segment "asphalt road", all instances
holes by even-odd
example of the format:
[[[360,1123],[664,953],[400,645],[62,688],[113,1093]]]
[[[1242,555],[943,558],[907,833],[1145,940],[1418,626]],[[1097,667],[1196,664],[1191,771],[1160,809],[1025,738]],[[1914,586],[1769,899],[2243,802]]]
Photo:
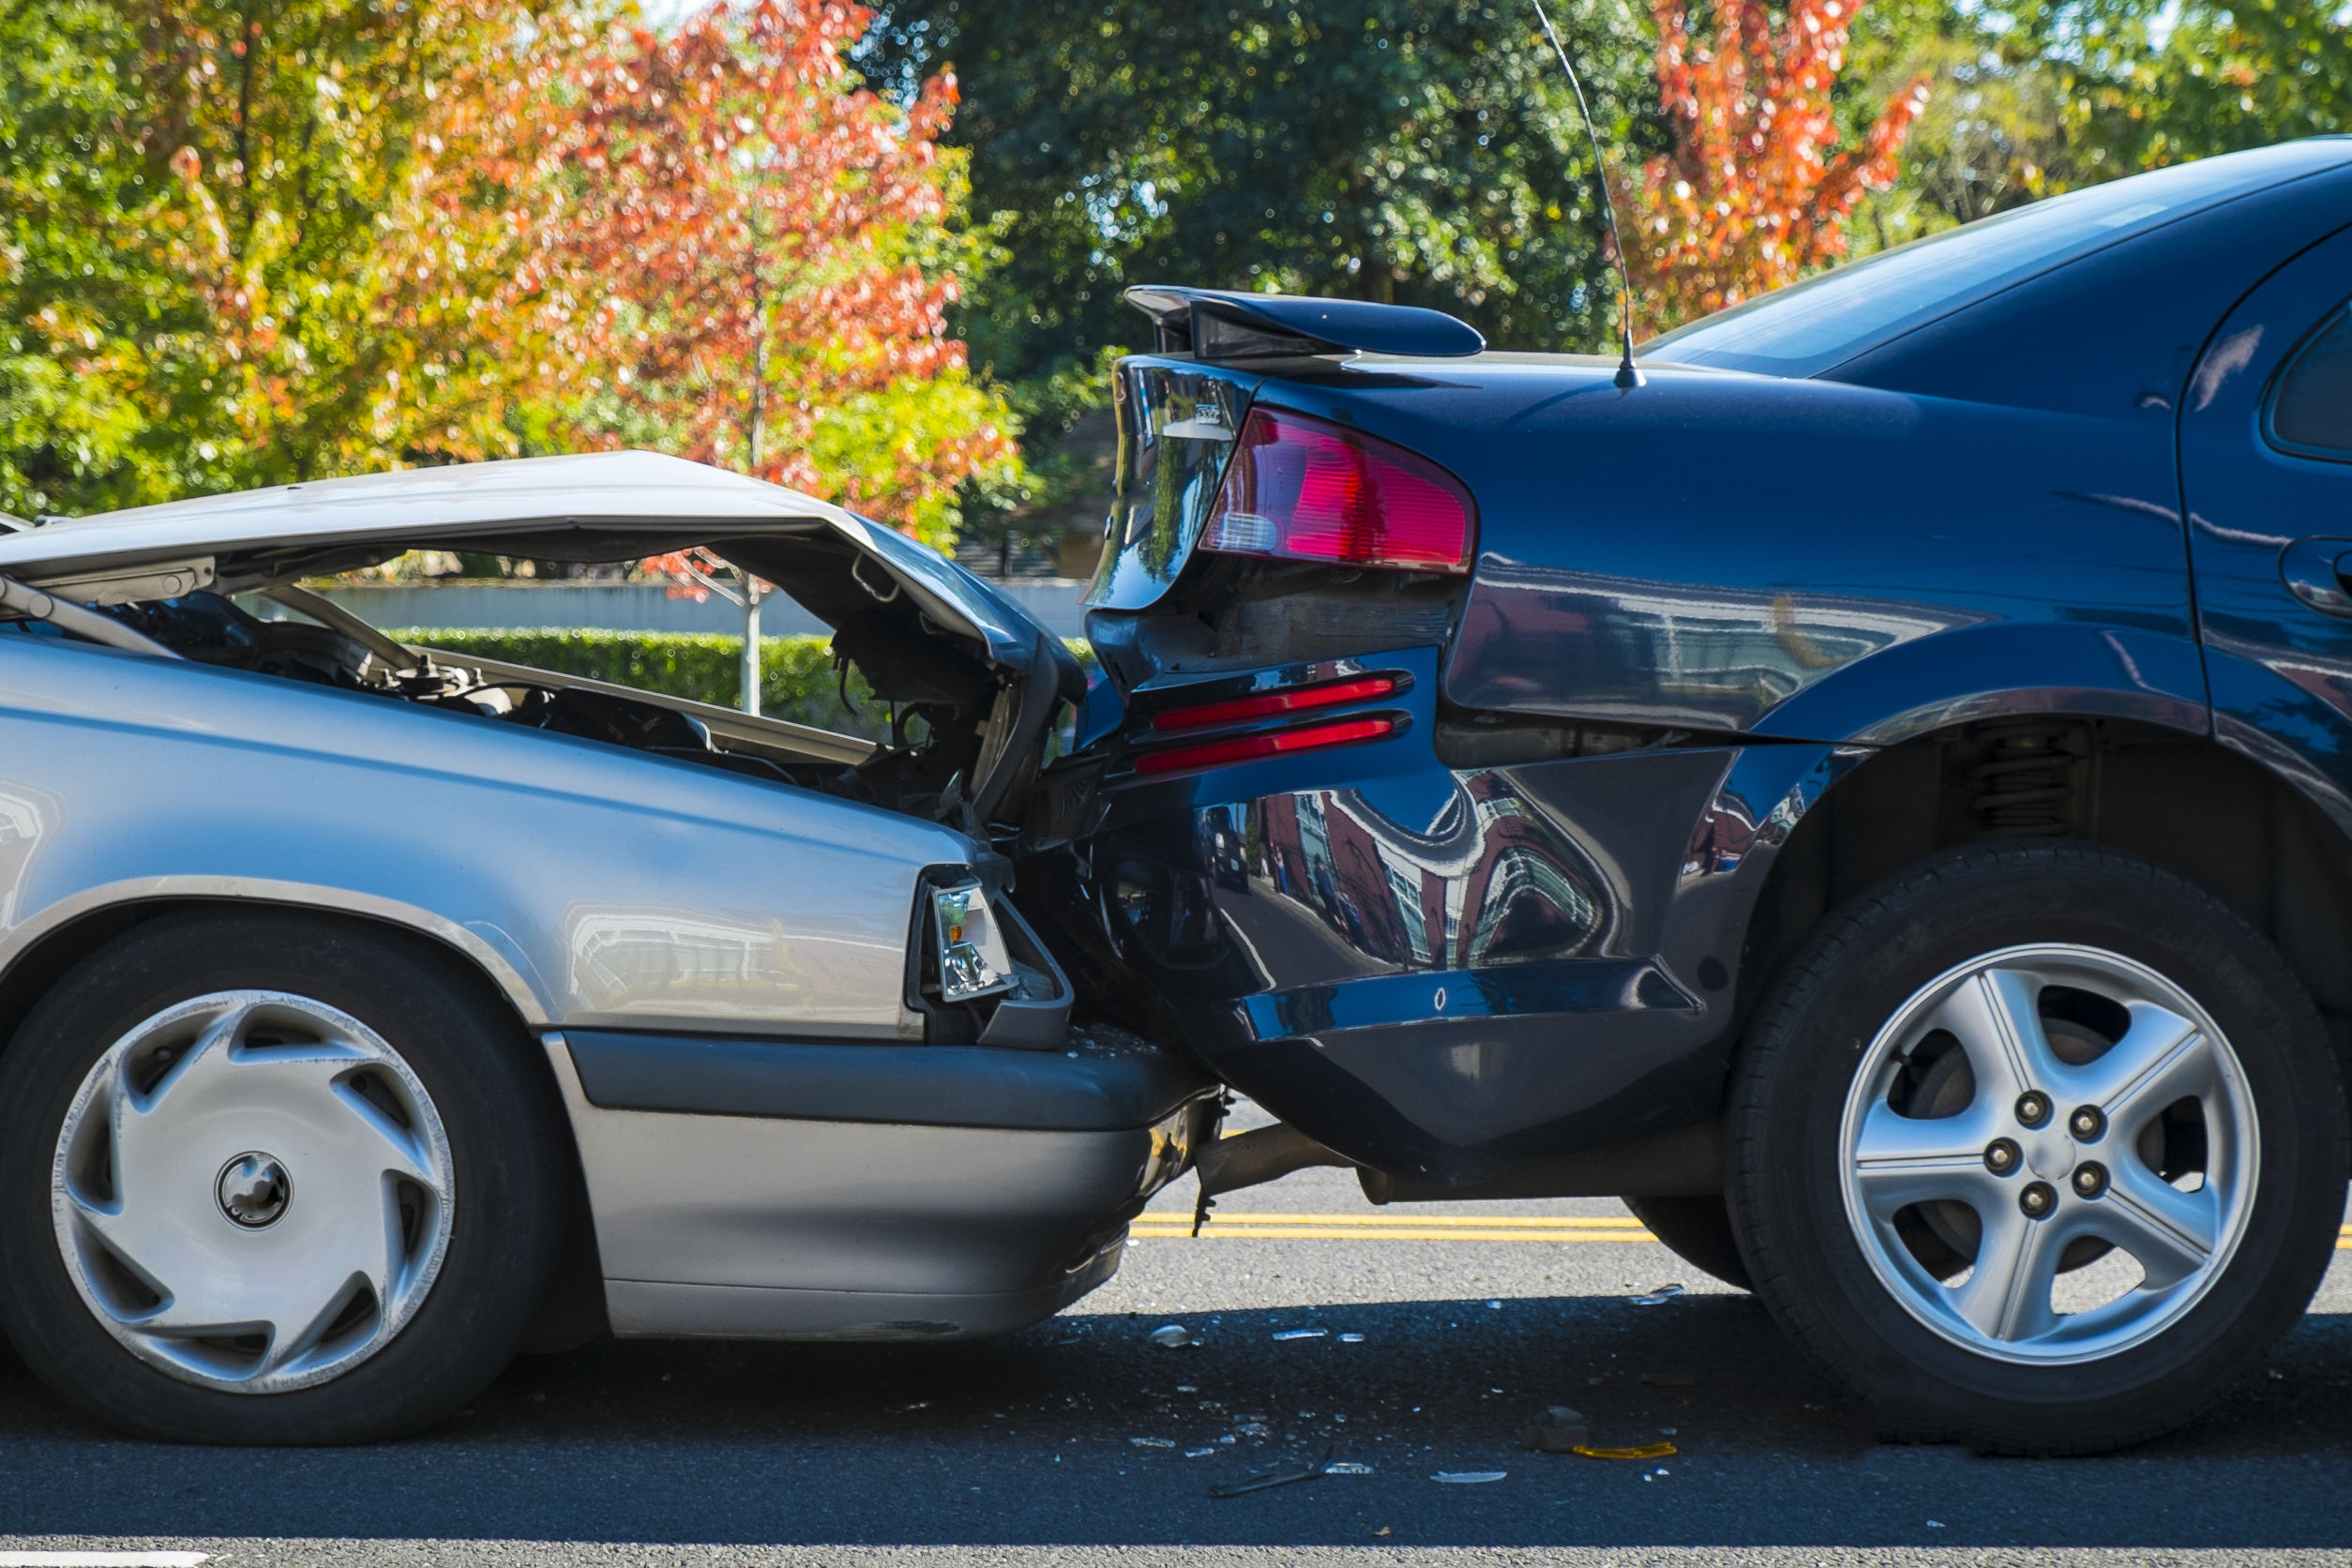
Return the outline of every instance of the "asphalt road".
[[[520,1363],[458,1420],[417,1440],[371,1449],[294,1453],[181,1449],[124,1442],[71,1419],[0,1349],[0,1551],[179,1548],[224,1564],[1033,1564],[2347,1562],[2352,1550],[2352,1249],[2264,1376],[2191,1430],[2116,1457],[2039,1463],[1873,1443],[1862,1416],[1796,1362],[1755,1302],[1696,1274],[1599,1200],[1375,1211],[1338,1172],[1314,1171],[1225,1199],[1221,1214],[1339,1216],[1272,1224],[1277,1235],[1140,1239],[1115,1282],[1065,1315],[1014,1337],[975,1345],[814,1347],[612,1343]],[[1538,1408],[1564,1402],[1586,1412],[1595,1443],[1673,1442],[1671,1458],[1617,1463],[1521,1452],[1520,1425]],[[1210,1485],[1325,1453],[1370,1470],[1213,1500]],[[1470,1217],[1470,1239],[1420,1240],[1430,1214]],[[1182,1322],[1201,1343],[1162,1349],[1148,1332]],[[1627,1298],[1671,1280],[1686,1291],[1650,1306]],[[1188,1179],[1153,1209],[1189,1212]],[[1502,1479],[1467,1484],[1432,1476],[1485,1470]]]

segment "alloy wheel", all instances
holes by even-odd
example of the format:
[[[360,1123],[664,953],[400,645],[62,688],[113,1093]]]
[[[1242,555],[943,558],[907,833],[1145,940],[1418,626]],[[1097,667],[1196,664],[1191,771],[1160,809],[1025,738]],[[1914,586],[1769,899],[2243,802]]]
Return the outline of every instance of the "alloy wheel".
[[[1907,1312],[1940,1336],[1978,1353],[2013,1364],[2056,1364],[2106,1358],[2153,1336],[2192,1308],[2225,1267],[2249,1222],[2259,1163],[2258,1130],[2246,1075],[2224,1034],[2187,993],[2148,966],[2097,948],[2063,944],[2011,947],[1953,967],[1912,994],[1867,1047],[1847,1096],[1839,1138],[1846,1217],[1874,1274]],[[2098,1284],[2072,1292],[2064,1276],[2097,1266]]]

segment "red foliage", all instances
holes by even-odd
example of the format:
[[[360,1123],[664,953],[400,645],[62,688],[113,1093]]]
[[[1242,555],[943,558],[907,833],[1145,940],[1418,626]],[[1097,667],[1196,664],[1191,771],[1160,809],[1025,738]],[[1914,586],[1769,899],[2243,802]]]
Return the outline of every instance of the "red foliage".
[[[1668,324],[1726,307],[1793,281],[1846,250],[1842,221],[1864,190],[1892,182],[1901,143],[1925,103],[1928,78],[1923,73],[1890,100],[1860,143],[1840,149],[1831,98],[1851,24],[1865,0],[1791,0],[1785,22],[1775,26],[1763,0],[1717,0],[1713,46],[1692,41],[1684,0],[1652,0],[1659,34],[1656,68],[1664,108],[1674,131],[1674,152],[1647,164],[1627,242],[1629,268],[1657,316]]]
[[[757,0],[706,8],[668,37],[641,27],[541,41],[530,65],[455,84],[417,199],[421,268],[500,276],[485,293],[498,313],[485,367],[512,399],[565,405],[570,442],[656,441],[673,451],[906,518],[977,469],[1013,460],[1011,439],[963,392],[964,347],[947,335],[945,310],[957,295],[944,228],[956,178],[937,142],[956,101],[952,77],[933,78],[905,111],[858,85],[843,60],[874,14],[849,0]],[[498,432],[476,426],[473,442],[492,449]],[[401,286],[421,298],[423,272]],[[486,330],[478,306],[468,329]]]
[[[818,480],[804,441],[776,440],[776,427],[805,427],[813,401],[962,366],[962,346],[946,337],[944,312],[957,285],[901,254],[903,230],[944,217],[935,140],[953,108],[953,81],[934,78],[899,130],[891,109],[867,90],[845,90],[842,52],[867,30],[872,13],[851,4],[765,0],[739,13],[713,7],[666,40],[641,29],[572,73],[580,98],[565,138],[565,161],[584,174],[574,205],[560,215],[563,259],[609,292],[574,322],[585,358],[617,366],[625,395],[683,416],[688,451],[804,487]]]

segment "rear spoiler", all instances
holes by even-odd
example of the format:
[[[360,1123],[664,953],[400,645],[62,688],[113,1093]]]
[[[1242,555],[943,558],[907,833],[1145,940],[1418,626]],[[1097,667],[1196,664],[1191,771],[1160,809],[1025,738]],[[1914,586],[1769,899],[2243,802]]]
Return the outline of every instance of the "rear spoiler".
[[[1154,320],[1156,353],[1189,353],[1205,361],[1362,352],[1416,357],[1459,357],[1476,354],[1486,347],[1481,333],[1455,317],[1432,309],[1364,301],[1154,285],[1126,288],[1123,297]]]

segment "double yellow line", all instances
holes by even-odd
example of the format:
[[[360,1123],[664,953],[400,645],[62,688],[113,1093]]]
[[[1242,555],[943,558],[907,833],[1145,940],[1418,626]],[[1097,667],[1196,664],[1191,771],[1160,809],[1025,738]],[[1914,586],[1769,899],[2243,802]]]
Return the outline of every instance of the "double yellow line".
[[[1322,1214],[1257,1214],[1214,1212],[1200,1232],[1200,1239],[1282,1239],[1574,1243],[1637,1243],[1656,1240],[1638,1221],[1629,1217],[1557,1217]],[[1131,1227],[1131,1238],[1189,1238],[1192,1216],[1182,1213],[1152,1213],[1139,1216]]]
[[[1566,1243],[1648,1243],[1657,1239],[1631,1217],[1558,1217],[1377,1214],[1214,1213],[1201,1229],[1199,1239],[1281,1239]],[[1131,1226],[1131,1238],[1191,1239],[1191,1216],[1184,1213],[1161,1212],[1141,1214]],[[2352,1225],[2341,1226],[2336,1248],[2352,1252]]]

